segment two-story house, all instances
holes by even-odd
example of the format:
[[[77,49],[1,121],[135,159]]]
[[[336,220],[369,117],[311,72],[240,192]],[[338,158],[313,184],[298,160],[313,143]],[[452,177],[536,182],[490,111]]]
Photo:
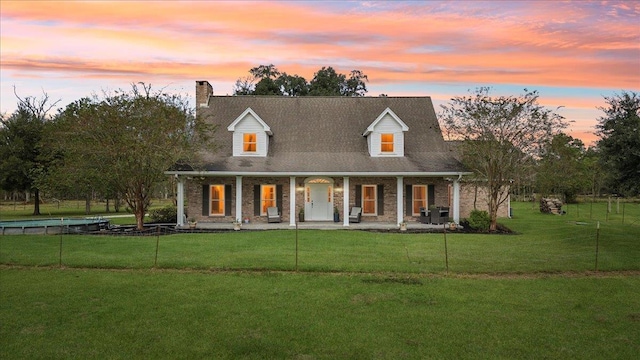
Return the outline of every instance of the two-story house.
[[[382,222],[394,224],[415,219],[420,215],[420,208],[427,208],[431,205],[450,207],[451,220],[458,223],[461,215],[460,200],[460,179],[469,173],[454,157],[443,138],[430,97],[289,97],[267,96],[214,96],[212,86],[206,81],[196,81],[197,114],[218,127],[213,135],[216,148],[203,154],[204,166],[197,169],[172,170],[166,173],[178,178],[178,222],[183,225],[183,205],[188,198],[187,214],[201,222],[226,222],[248,218],[253,222],[266,222],[267,207],[277,206],[284,221],[294,226],[299,212],[304,209],[305,221],[333,221],[334,208],[338,210],[344,226],[349,226],[348,215],[353,206],[362,208],[362,222]]]

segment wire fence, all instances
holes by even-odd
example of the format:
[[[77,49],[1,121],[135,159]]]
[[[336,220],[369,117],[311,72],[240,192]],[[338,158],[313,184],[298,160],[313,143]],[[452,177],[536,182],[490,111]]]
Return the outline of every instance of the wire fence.
[[[499,220],[502,224],[514,230],[515,234],[505,235],[461,233],[457,231],[431,233],[389,231],[325,230],[306,230],[220,231],[214,232],[178,231],[168,226],[158,226],[141,231],[130,229],[109,235],[89,235],[61,233],[57,235],[22,235],[0,236],[0,264],[6,265],[144,269],[149,268],[282,271],[390,273],[411,274],[452,273],[500,274],[605,271],[640,271],[640,203],[624,203],[612,208],[606,203],[568,205],[563,216],[542,214],[528,203],[518,203],[514,208],[514,218]]]
[[[460,234],[453,232],[416,234],[388,233],[342,230],[331,231],[307,230],[250,231],[190,234],[178,234],[162,236],[160,232],[150,236],[94,236],[61,234],[57,236],[5,236],[0,239],[0,263],[7,265],[142,269],[147,268],[332,272],[385,272],[415,274],[442,273],[527,273],[601,271],[640,271],[640,242],[637,229],[630,231],[613,226],[592,224],[570,224],[551,226],[540,224],[540,235],[482,235]]]

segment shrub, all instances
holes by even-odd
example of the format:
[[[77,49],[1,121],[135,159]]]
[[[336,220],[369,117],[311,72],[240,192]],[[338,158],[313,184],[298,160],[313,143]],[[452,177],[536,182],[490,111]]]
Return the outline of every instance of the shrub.
[[[489,215],[487,211],[479,210],[472,210],[469,217],[468,222],[470,227],[475,230],[484,231],[488,231],[490,226],[490,219]]]
[[[157,223],[177,223],[177,206],[170,205],[163,208],[155,209],[150,212],[150,217],[152,222]]]

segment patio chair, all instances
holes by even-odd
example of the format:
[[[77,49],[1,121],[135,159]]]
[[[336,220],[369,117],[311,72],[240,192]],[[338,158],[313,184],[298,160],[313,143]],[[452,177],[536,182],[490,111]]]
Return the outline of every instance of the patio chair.
[[[361,214],[362,212],[361,207],[352,207],[351,211],[349,215],[349,222],[352,223],[359,223],[361,219]]]
[[[449,221],[449,207],[438,207],[430,210],[431,214],[430,215],[430,223],[433,224],[443,224]]]
[[[270,207],[268,208],[267,209],[267,215],[268,223],[277,223],[281,222],[281,217],[280,215],[277,207]]]

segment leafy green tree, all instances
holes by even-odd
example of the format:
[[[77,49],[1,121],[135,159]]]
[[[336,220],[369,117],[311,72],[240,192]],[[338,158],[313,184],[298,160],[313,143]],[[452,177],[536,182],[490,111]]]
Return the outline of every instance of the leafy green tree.
[[[346,79],[342,94],[344,96],[364,96],[367,92],[366,83],[364,82],[368,81],[368,76],[359,70],[352,70],[348,79]]]
[[[210,128],[202,120],[193,117],[194,110],[188,106],[188,102],[180,95],[172,95],[159,91],[152,91],[151,86],[140,83],[141,87],[133,84],[130,92],[120,91],[100,98],[84,99],[71,105],[60,114],[60,125],[57,136],[69,148],[65,155],[65,161],[72,162],[78,161],[79,166],[90,167],[81,171],[95,171],[107,183],[115,188],[135,215],[138,229],[142,229],[144,225],[144,216],[150,205],[152,195],[156,185],[165,181],[164,171],[177,164],[196,164],[196,155],[199,149],[211,146],[209,133],[214,130]],[[83,161],[80,157],[89,156],[88,161]]]
[[[322,67],[319,71],[314,74],[314,78],[309,82],[309,95],[316,96],[342,96],[344,91],[343,89],[346,83],[346,76],[343,74],[339,74],[331,67]]]
[[[559,133],[553,137],[550,143],[545,146],[538,164],[538,169],[536,179],[537,190],[544,195],[553,194],[561,194],[565,203],[574,203],[577,195],[590,188],[590,179],[585,161],[586,150],[583,142],[563,133]]]
[[[550,142],[553,136],[566,126],[561,116],[536,103],[539,96],[537,91],[527,91],[521,96],[491,96],[489,87],[481,87],[468,96],[460,96],[452,98],[449,104],[443,105],[440,116],[451,138],[463,141],[459,147],[462,161],[487,187],[487,203],[491,220],[490,231],[497,230],[497,213],[499,206],[508,199],[511,184],[513,180],[519,177],[523,170],[531,160],[538,157],[543,144]]]
[[[366,83],[368,76],[359,70],[351,70],[349,77],[338,73],[331,67],[324,67],[314,74],[314,78],[308,83],[305,78],[297,75],[290,75],[285,72],[281,72],[271,63],[270,65],[260,65],[249,70],[251,76],[238,79],[234,86],[234,95],[268,95],[291,96],[364,96],[367,92]]]
[[[280,87],[276,83],[276,79],[280,74],[277,68],[272,64],[268,65],[261,65],[257,67],[252,68],[249,72],[253,76],[254,80],[259,80],[255,85],[252,95],[281,95]]]
[[[279,88],[282,95],[285,96],[306,96],[309,92],[308,85],[304,77],[296,75],[289,75],[286,73],[282,73],[276,80],[276,84]]]
[[[51,170],[47,177],[44,185],[50,193],[57,194],[62,197],[72,196],[76,198],[81,197],[85,199],[85,213],[89,214],[91,210],[91,199],[95,193],[114,195],[116,181],[109,167],[109,162],[99,157],[102,152],[94,151],[86,152],[87,148],[82,142],[87,139],[75,135],[79,124],[89,124],[99,116],[99,105],[91,98],[83,98],[72,103],[59,111],[47,133],[46,140],[47,147],[54,150],[59,155],[54,162]]]
[[[253,91],[252,95],[272,95],[277,96],[282,95],[280,88],[276,83],[276,81],[270,78],[263,78],[257,82]]]
[[[235,84],[233,88],[233,95],[252,95],[255,87],[254,83],[254,79],[251,75],[246,77],[237,79]]]
[[[256,79],[266,79],[264,78],[272,79],[276,79],[280,74],[279,70],[272,64],[267,65],[260,65],[249,70],[250,74]]]
[[[586,173],[586,177],[588,182],[589,190],[594,197],[599,196],[602,188],[604,187],[606,175],[601,165],[600,156],[600,151],[595,145],[586,150],[582,160],[583,165]]]
[[[600,138],[597,144],[600,154],[601,166],[608,175],[607,180],[608,188],[617,193],[627,196],[637,196],[640,192],[640,94],[633,92],[627,92],[623,91],[622,94],[611,97],[604,97],[609,107],[599,107],[606,114],[598,120],[597,134]]]
[[[46,176],[51,162],[51,153],[42,146],[42,139],[49,111],[60,101],[51,102],[48,95],[44,93],[42,98],[28,97],[21,99],[13,89],[18,101],[18,109],[9,116],[3,115],[0,119],[1,124],[0,131],[0,187],[7,191],[33,191],[34,197],[34,210],[33,215],[40,215],[40,193],[39,180]]]

